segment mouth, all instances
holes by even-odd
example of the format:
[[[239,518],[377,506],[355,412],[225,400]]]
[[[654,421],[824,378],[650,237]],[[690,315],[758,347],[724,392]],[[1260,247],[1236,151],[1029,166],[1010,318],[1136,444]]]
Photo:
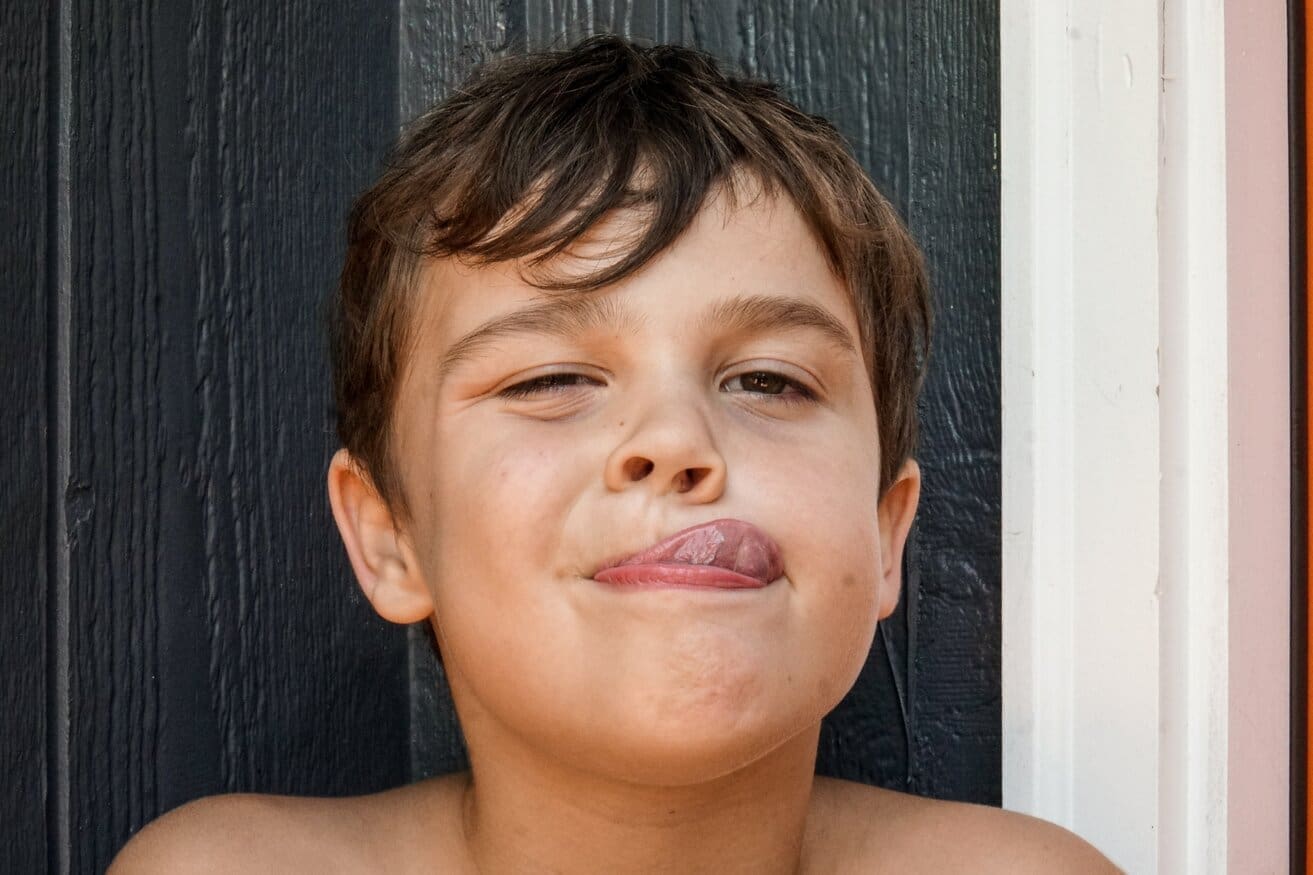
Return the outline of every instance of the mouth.
[[[628,588],[689,587],[727,589],[760,589],[783,575],[783,566],[779,545],[761,529],[745,521],[734,519],[719,519],[684,529],[636,553],[605,564],[593,576],[594,580]]]

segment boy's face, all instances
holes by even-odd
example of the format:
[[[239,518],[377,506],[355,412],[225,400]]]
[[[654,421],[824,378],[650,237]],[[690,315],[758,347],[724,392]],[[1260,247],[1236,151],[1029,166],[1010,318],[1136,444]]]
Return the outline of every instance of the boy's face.
[[[414,349],[396,403],[394,454],[411,512],[392,548],[386,534],[350,532],[386,515],[344,512],[343,465],[329,476],[338,518],[362,584],[382,614],[400,622],[432,614],[462,724],[477,757],[482,726],[491,725],[574,765],[630,780],[669,784],[706,780],[747,764],[818,721],[849,690],[866,658],[877,622],[896,605],[902,547],[920,488],[914,463],[881,502],[877,421],[853,308],[801,216],[789,200],[764,197],[732,210],[722,196],[710,202],[683,236],[642,271],[599,293],[545,292],[523,282],[512,264],[474,268],[446,260],[429,265],[423,276]],[[783,574],[762,587],[743,589],[622,586],[593,579],[599,568],[691,526],[723,518],[748,522],[778,544]],[[546,313],[533,330],[502,334],[473,345],[460,340],[491,321],[551,304],[574,306]],[[621,221],[598,234],[625,233]]]

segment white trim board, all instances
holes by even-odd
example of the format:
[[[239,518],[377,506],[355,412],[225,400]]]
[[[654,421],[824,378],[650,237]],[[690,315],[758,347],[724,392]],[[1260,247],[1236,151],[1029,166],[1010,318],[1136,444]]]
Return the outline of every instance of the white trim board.
[[[1069,826],[1132,872],[1282,871],[1286,868],[1289,631],[1289,415],[1284,6],[1258,2],[1001,0],[1003,355],[1003,804]]]

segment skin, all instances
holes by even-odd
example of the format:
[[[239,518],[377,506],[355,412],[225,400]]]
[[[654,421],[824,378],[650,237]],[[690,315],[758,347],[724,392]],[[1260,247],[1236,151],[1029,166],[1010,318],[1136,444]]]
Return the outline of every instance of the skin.
[[[360,585],[380,615],[395,622],[432,621],[470,753],[472,770],[376,795],[336,800],[228,795],[194,803],[163,818],[129,844],[111,871],[756,872],[1115,871],[1091,846],[1051,824],[990,808],[927,800],[813,775],[820,721],[856,681],[877,625],[897,603],[902,553],[919,497],[920,472],[910,459],[888,491],[879,492],[878,422],[863,360],[816,329],[779,322],[742,332],[707,314],[739,295],[807,302],[832,317],[857,347],[858,326],[846,293],[793,204],[762,195],[737,207],[721,196],[710,201],[683,237],[642,271],[590,296],[608,303],[607,316],[580,334],[505,337],[446,372],[440,364],[460,338],[486,321],[554,297],[526,283],[517,264],[471,267],[448,259],[427,266],[415,343],[398,397],[393,446],[409,512],[385,503],[343,450],[328,472],[333,510]],[[749,520],[781,546],[785,575],[759,590],[618,590],[591,578],[599,566],[688,526],[724,517]],[[625,230],[620,216],[574,253],[605,257],[605,240]],[[504,393],[537,378],[523,398]]]

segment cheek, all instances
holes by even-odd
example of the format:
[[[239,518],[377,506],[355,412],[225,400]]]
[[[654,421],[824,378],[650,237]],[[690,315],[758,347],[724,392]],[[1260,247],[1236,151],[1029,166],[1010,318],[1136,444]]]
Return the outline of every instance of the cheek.
[[[790,557],[790,574],[796,580],[799,609],[805,613],[806,632],[799,645],[807,650],[818,673],[814,679],[821,697],[835,703],[847,692],[865,663],[873,639],[880,606],[880,549],[878,519],[878,458],[869,447],[850,441],[846,446],[840,441],[808,456],[785,477],[779,475],[766,488],[790,495],[790,517],[807,523],[793,534],[797,555]]]
[[[779,510],[782,537],[788,539],[790,570],[801,580],[833,588],[835,597],[842,602],[859,596],[860,591],[874,590],[880,559],[879,532],[879,461],[871,441],[838,433],[831,440],[794,448],[787,463],[752,457],[753,471],[744,478],[750,484],[750,502]]]
[[[498,429],[491,423],[482,428],[465,426],[437,441],[428,505],[433,509],[426,526],[429,538],[423,561],[443,637],[451,640],[454,660],[467,643],[482,653],[514,655],[516,637],[550,608],[551,587],[569,507],[578,497],[578,466],[568,453],[516,438],[511,429]]]
[[[558,511],[573,501],[579,467],[567,450],[515,439],[511,431],[490,426],[470,429],[460,447],[455,440],[437,444],[444,447],[434,479],[435,490],[430,499],[438,510],[435,527],[443,533],[457,533],[465,551],[485,560],[533,560],[552,541],[561,517]]]

